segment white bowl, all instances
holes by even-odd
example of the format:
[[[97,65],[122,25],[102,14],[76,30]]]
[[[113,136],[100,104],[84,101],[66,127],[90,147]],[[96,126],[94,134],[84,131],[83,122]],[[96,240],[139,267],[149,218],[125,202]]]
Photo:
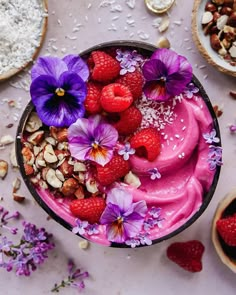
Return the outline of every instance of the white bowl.
[[[217,68],[219,71],[232,76],[236,77],[236,66],[232,66],[229,62],[225,61],[217,52],[213,50],[210,44],[210,39],[209,35],[206,36],[203,31],[202,26],[202,17],[205,10],[205,6],[208,1],[209,0],[195,0],[193,9],[192,14],[192,31],[193,39],[198,49],[203,56],[207,61],[210,64]]]

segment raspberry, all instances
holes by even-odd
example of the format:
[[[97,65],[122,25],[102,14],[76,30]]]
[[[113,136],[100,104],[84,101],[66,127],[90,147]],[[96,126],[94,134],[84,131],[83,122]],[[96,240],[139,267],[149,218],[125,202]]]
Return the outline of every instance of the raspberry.
[[[113,125],[117,130],[119,134],[124,135],[128,135],[134,133],[141,124],[142,120],[142,115],[140,111],[134,106],[132,106],[120,113],[119,114],[119,118],[118,122],[114,123]]]
[[[132,94],[134,101],[142,96],[142,90],[144,81],[142,73],[138,70],[135,70],[137,71],[131,73],[129,72],[124,75],[125,76],[121,76],[114,82],[127,86],[130,90]]]
[[[160,140],[158,131],[155,128],[149,127],[141,130],[136,133],[130,140],[131,147],[135,149],[136,153],[135,154],[141,157],[147,158],[149,161],[153,161],[156,159],[160,152]]]
[[[219,219],[216,223],[216,227],[219,234],[226,244],[230,246],[236,246],[236,214],[232,215],[234,216],[230,216],[225,218]]]
[[[123,177],[128,173],[130,169],[128,161],[125,161],[122,156],[118,155],[114,155],[112,159],[104,166],[97,165],[97,178],[100,183],[105,186],[109,185],[116,181],[122,177]]]
[[[70,204],[70,209],[73,215],[79,218],[79,219],[88,221],[90,224],[97,223],[98,223],[101,216],[106,206],[106,203],[104,199],[100,197],[91,197],[89,198],[73,200]]]
[[[89,64],[91,71],[91,75],[93,80],[106,83],[111,81],[115,79],[119,74],[120,70],[120,65],[118,61],[109,55],[102,51],[94,51],[91,53],[91,57],[89,60]]]
[[[102,87],[100,84],[92,82],[88,82],[87,85],[87,95],[84,103],[85,107],[86,110],[88,114],[96,114],[101,112],[102,110],[101,104],[100,103],[100,99]]]
[[[181,267],[188,271],[193,272],[200,272],[202,269],[202,263],[201,261],[204,250],[204,246],[201,242],[196,240],[191,240],[193,241],[183,242],[177,242],[170,245],[167,249],[167,257],[172,261],[179,265]]]
[[[103,109],[108,112],[121,112],[125,110],[132,104],[133,100],[133,98],[131,93],[129,89],[125,86],[117,83],[113,83],[106,86],[102,89],[102,93],[101,95],[100,102]]]

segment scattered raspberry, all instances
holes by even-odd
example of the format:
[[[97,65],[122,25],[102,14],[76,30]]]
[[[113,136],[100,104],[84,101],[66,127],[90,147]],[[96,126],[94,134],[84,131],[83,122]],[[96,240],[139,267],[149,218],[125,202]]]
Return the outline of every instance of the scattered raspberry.
[[[137,71],[131,73],[129,72],[124,75],[119,77],[115,82],[127,86],[130,90],[132,94],[134,101],[142,96],[142,90],[144,81],[142,73],[138,70],[135,70]]]
[[[204,250],[204,246],[201,242],[196,240],[191,240],[193,241],[183,242],[177,242],[170,245],[167,249],[167,257],[181,267],[188,271],[193,272],[200,272],[202,269],[202,263],[201,261]]]
[[[104,199],[100,197],[91,197],[89,198],[73,200],[70,204],[70,209],[73,215],[79,218],[79,219],[88,221],[90,224],[97,223],[98,223],[101,216],[106,206],[106,203]]]
[[[225,218],[219,219],[216,223],[216,227],[219,234],[226,244],[230,246],[236,246],[236,214],[232,215],[234,216],[230,216]]]
[[[136,151],[136,155],[146,158],[150,161],[154,161],[156,159],[160,152],[160,139],[158,131],[155,128],[150,127],[142,129],[135,134],[130,140],[131,147],[135,149]]]
[[[124,135],[128,135],[132,134],[140,127],[142,120],[142,115],[140,111],[134,106],[132,106],[120,113],[119,114],[119,121],[112,125],[117,129],[117,130],[119,134]]]
[[[91,70],[91,75],[93,80],[100,82],[109,82],[113,80],[117,77],[118,77],[120,70],[120,65],[118,61],[106,53],[102,51],[94,51],[90,54],[92,58],[89,59],[89,66]]]
[[[121,112],[125,110],[132,104],[133,100],[132,94],[131,93],[128,87],[125,86],[117,83],[113,83],[106,86],[102,89],[102,92],[100,100],[103,109],[108,112]]]
[[[130,169],[128,161],[125,161],[122,156],[118,155],[114,155],[110,162],[109,162],[104,166],[97,165],[97,178],[100,183],[105,186],[109,185],[116,181],[127,174],[128,173]]]
[[[87,95],[84,103],[86,111],[89,113],[87,114],[97,114],[101,112],[102,110],[101,104],[100,103],[100,99],[102,88],[102,87],[100,84],[92,82],[88,82],[90,83],[87,83]]]

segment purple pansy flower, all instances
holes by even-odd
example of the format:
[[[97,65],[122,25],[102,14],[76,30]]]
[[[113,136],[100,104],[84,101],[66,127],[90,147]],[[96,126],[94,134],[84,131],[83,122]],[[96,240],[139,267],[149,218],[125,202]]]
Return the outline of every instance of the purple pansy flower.
[[[133,204],[133,198],[131,194],[120,188],[114,188],[107,194],[107,205],[100,219],[100,224],[106,225],[106,229],[108,240],[112,242],[122,243],[131,238],[135,237],[141,230],[147,210],[147,206],[145,201],[140,201]]]
[[[221,166],[223,164],[222,159],[222,148],[218,146],[214,146],[213,145],[209,146],[208,160],[207,160],[209,164],[209,169],[211,170],[215,170],[216,168],[216,166]]]
[[[194,94],[198,93],[199,92],[199,88],[194,85],[194,83],[189,83],[186,87],[184,91],[184,93],[188,99],[189,99],[193,98]]]
[[[156,168],[152,168],[154,169],[149,169],[148,172],[150,175],[150,179],[153,180],[160,179],[161,177],[161,175],[158,169]]]
[[[144,63],[143,68],[143,74],[146,81],[144,88],[144,92],[147,98],[152,100],[161,101],[165,101],[174,96],[178,95],[183,92],[187,84],[191,81],[192,77],[192,68],[190,64],[185,57],[179,55],[173,51],[165,48],[163,48],[155,51],[149,60]]]
[[[69,55],[61,59],[54,57],[40,57],[32,69],[31,73],[32,79],[30,90],[32,101],[36,108],[38,115],[44,124],[51,126],[61,127],[68,126],[73,123],[79,118],[84,116],[85,110],[83,103],[87,94],[87,90],[85,82],[90,74],[87,66],[83,60],[78,56],[73,55]]]
[[[203,137],[206,141],[206,143],[211,143],[209,144],[214,143],[219,143],[220,141],[221,140],[217,137],[216,136],[216,130],[214,129],[209,133],[207,133],[203,134]]]
[[[92,116],[87,119],[85,118],[80,118],[73,124],[68,128],[68,136],[70,152],[73,157],[79,160],[90,160],[95,162],[103,166],[110,161],[113,155],[113,149],[117,142],[118,138],[118,133],[114,127],[107,123],[103,122],[101,117],[98,115]]]
[[[136,154],[135,153],[135,149],[131,148],[130,143],[128,142],[126,143],[125,143],[124,147],[118,151],[118,154],[122,156],[124,157],[122,158],[126,161],[129,160],[130,155]]]

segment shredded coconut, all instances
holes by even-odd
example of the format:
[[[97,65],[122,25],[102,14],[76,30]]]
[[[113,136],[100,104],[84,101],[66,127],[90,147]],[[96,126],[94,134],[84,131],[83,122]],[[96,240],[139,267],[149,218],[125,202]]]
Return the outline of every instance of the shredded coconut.
[[[155,9],[160,10],[167,8],[172,4],[173,0],[149,0],[149,4]]]
[[[16,68],[16,69],[20,68],[30,61],[31,61],[35,51],[40,45],[40,40],[43,20],[47,15],[43,7],[42,0],[0,0],[0,75],[12,69]]]

